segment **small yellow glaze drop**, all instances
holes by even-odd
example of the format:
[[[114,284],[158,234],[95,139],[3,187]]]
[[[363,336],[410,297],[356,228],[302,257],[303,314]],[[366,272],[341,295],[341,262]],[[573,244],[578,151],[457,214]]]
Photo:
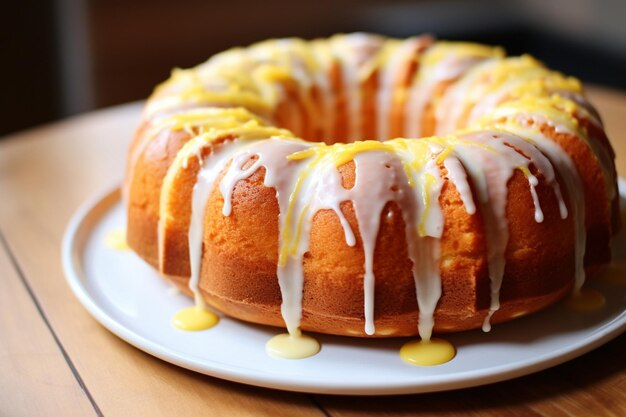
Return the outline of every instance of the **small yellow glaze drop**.
[[[209,329],[217,324],[220,318],[214,313],[206,308],[200,307],[194,305],[184,309],[175,314],[172,320],[173,325],[180,330],[193,331],[197,331]]]
[[[455,347],[448,341],[436,338],[429,341],[416,340],[405,343],[400,350],[400,356],[402,360],[412,365],[425,366],[431,366],[440,365],[450,361],[455,357],[456,353]]]
[[[626,263],[620,262],[613,262],[604,269],[600,274],[597,279],[603,283],[610,285],[618,286],[622,286],[626,285]]]
[[[119,228],[114,230],[113,230],[107,234],[105,238],[105,242],[106,246],[112,249],[123,251],[124,250],[130,250],[126,240],[126,232],[124,228]]]
[[[567,306],[573,310],[582,311],[593,311],[598,310],[604,306],[605,302],[605,298],[599,291],[592,288],[583,288],[580,290],[572,293],[566,302]]]
[[[292,335],[287,333],[279,334],[271,338],[266,344],[266,351],[269,355],[280,358],[291,359],[303,359],[317,354],[320,350],[320,346],[317,340],[312,337],[299,333]]]

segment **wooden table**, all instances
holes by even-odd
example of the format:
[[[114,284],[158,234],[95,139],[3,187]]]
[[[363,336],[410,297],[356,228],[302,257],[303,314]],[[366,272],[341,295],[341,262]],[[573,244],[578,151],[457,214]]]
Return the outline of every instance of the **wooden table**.
[[[111,416],[212,415],[241,416],[386,416],[423,415],[454,416],[464,415],[551,416],[577,415],[594,416],[626,416],[626,337],[622,335],[604,346],[573,361],[533,375],[506,382],[457,391],[422,395],[358,398],[283,392],[232,383],[188,371],[157,359],[123,342],[96,322],[74,297],[64,279],[60,259],[60,244],[63,232],[72,213],[87,197],[121,182],[127,144],[138,119],[140,105],[130,104],[84,115],[15,135],[0,142],[0,416],[46,416],[99,415]],[[626,95],[594,87],[589,93],[602,114],[617,152],[619,173],[626,173]]]

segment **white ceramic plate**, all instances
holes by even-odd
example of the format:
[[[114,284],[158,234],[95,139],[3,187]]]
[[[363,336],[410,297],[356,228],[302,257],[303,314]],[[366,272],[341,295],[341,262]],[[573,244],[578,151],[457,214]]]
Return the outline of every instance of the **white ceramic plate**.
[[[621,334],[626,327],[626,287],[604,287],[598,283],[592,284],[608,298],[603,310],[591,313],[571,312],[562,303],[540,313],[509,323],[495,326],[490,333],[474,331],[444,336],[458,349],[457,356],[450,362],[436,367],[419,367],[406,364],[399,357],[399,348],[407,339],[376,340],[316,335],[323,348],[317,356],[301,360],[276,359],[266,355],[264,348],[266,341],[278,332],[275,328],[253,325],[223,317],[219,325],[207,331],[187,332],[178,330],[170,324],[172,316],[181,309],[192,304],[190,299],[173,291],[169,285],[157,276],[156,272],[130,251],[115,251],[104,244],[107,233],[125,226],[125,215],[120,201],[119,190],[115,190],[86,204],[76,213],[68,227],[63,244],[63,263],[67,279],[76,296],[91,314],[108,329],[131,344],[163,360],[205,374],[233,381],[271,388],[316,393],[377,395],[429,392],[474,386],[508,379],[538,371],[561,363],[583,354]],[[620,236],[616,241],[616,258],[626,260],[626,236]]]

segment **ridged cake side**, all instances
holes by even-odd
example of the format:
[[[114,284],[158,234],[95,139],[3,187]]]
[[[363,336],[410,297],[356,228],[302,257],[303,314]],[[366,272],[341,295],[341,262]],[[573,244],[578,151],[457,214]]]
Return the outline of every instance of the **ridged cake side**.
[[[611,236],[617,227],[615,158],[596,112],[584,98],[579,81],[551,71],[529,56],[505,58],[499,49],[472,44],[437,42],[425,37],[398,40],[360,34],[307,42],[295,39],[270,41],[220,54],[193,70],[179,70],[150,98],[131,148],[125,193],[128,204],[128,242],[136,252],[189,294],[198,293],[211,305],[232,316],[254,322],[337,334],[380,337],[417,334],[427,339],[432,331],[456,331],[488,325],[545,308],[584,282],[584,269],[609,261]],[[363,138],[418,137],[437,133],[436,137],[341,144]]]

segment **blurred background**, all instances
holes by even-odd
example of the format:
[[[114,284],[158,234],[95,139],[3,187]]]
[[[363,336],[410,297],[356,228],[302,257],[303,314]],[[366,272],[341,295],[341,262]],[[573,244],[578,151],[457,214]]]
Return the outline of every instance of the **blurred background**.
[[[626,0],[519,0],[497,1],[321,0],[211,1],[203,0],[22,0],[10,3],[5,0],[0,40],[2,87],[0,98],[0,135],[83,112],[147,97],[157,83],[167,78],[172,67],[192,67],[218,51],[272,37],[296,36],[310,38],[330,35],[337,32],[366,31],[401,37],[428,32],[440,38],[469,40],[504,46],[510,54],[531,53],[553,68],[578,77],[586,82],[626,90]]]

